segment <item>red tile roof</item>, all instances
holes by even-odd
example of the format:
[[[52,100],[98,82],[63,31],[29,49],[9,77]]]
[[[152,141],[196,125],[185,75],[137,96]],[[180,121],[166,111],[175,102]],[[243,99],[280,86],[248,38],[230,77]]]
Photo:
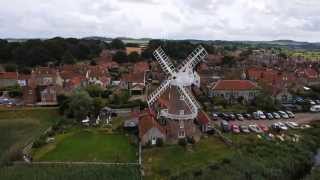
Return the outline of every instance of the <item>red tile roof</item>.
[[[157,128],[164,134],[165,134],[165,130],[154,118],[151,114],[150,112],[144,112],[144,113],[140,115],[139,120],[139,136],[140,138],[152,128]]]
[[[0,79],[18,79],[18,73],[16,72],[0,72]]]
[[[135,63],[133,69],[133,73],[142,73],[148,70],[149,70],[149,65],[148,63],[144,61],[140,61],[140,62]]]
[[[238,91],[245,90],[253,90],[258,88],[258,86],[252,82],[248,80],[220,80],[214,85],[213,90],[240,90]]]

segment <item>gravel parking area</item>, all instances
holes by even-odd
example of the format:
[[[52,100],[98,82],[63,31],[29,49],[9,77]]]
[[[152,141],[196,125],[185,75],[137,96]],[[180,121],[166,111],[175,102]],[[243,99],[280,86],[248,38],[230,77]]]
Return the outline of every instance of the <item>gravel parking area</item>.
[[[297,113],[296,115],[295,113],[295,118],[284,119],[270,120],[247,120],[241,121],[237,120],[231,121],[227,121],[231,124],[242,125],[246,125],[255,124],[262,125],[270,127],[273,123],[279,122],[283,122],[290,121],[295,122],[299,124],[305,124],[309,123],[313,121],[320,121],[320,113]],[[212,122],[218,126],[220,126],[220,122],[223,120],[220,118],[218,118],[218,120]]]

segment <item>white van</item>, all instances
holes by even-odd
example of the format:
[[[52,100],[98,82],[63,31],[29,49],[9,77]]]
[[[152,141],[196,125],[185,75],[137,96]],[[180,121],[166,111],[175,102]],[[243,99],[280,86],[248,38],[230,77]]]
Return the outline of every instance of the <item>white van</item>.
[[[310,110],[312,112],[320,112],[320,105],[315,105],[311,107]]]

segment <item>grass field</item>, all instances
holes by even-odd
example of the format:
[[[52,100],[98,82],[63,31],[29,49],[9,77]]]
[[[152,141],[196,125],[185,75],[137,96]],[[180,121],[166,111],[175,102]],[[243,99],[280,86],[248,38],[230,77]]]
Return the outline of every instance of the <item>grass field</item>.
[[[33,156],[35,161],[87,161],[110,162],[137,162],[137,147],[129,143],[129,137],[124,135],[116,134],[109,134],[105,132],[94,129],[85,130],[77,129],[67,133],[56,136],[56,141],[41,148],[34,151]]]
[[[215,137],[208,137],[208,138],[200,140],[201,141],[191,147],[184,148],[178,145],[172,145],[164,147],[159,148],[143,149],[143,161],[147,177],[145,179],[159,179],[177,174],[204,167],[211,163],[215,163],[220,161],[226,157],[228,157],[233,153],[231,148],[226,146],[223,142]]]
[[[24,146],[27,142],[41,134],[44,130],[48,128],[53,122],[60,118],[61,118],[55,108],[37,108],[15,109],[6,109],[2,108],[0,111],[0,158],[2,159],[6,157],[9,152],[12,152]]]
[[[125,180],[129,179],[132,180],[136,180],[140,179],[139,173],[139,169],[135,166],[118,166],[96,165],[58,165],[54,166],[44,165],[34,165],[30,166],[24,165],[9,166],[11,167],[0,168],[0,179],[5,180],[36,180],[34,179],[43,180],[98,180],[102,179],[111,180]]]

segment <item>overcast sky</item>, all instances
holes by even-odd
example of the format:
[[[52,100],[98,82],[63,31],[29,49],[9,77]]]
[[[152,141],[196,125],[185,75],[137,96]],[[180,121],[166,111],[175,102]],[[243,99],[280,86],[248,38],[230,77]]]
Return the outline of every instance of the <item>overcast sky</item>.
[[[226,40],[264,40],[289,39],[303,41],[316,41],[320,42],[320,0],[0,0],[0,38],[45,38],[58,36],[69,37],[101,36],[112,37],[125,36],[139,38],[144,37],[159,38],[182,39],[191,38],[195,39]]]

